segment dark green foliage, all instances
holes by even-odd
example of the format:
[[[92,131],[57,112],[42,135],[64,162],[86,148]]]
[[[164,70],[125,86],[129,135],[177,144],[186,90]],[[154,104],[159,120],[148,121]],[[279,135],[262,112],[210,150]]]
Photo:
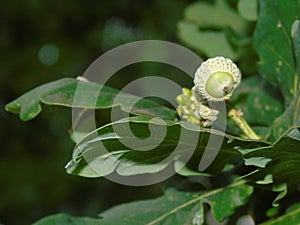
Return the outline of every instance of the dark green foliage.
[[[256,223],[269,224],[295,224],[300,221],[299,200],[299,196],[300,178],[300,59],[299,46],[300,40],[299,1],[263,0],[239,1],[236,5],[233,1],[217,0],[212,3],[205,1],[193,3],[184,10],[183,20],[178,23],[178,36],[186,44],[207,57],[223,55],[237,61],[246,77],[228,105],[241,108],[250,124],[262,136],[262,140],[251,140],[242,138],[234,124],[229,123],[226,134],[214,129],[201,128],[178,120],[175,110],[152,100],[137,97],[107,86],[90,82],[79,83],[76,79],[66,78],[39,86],[6,105],[6,110],[19,114],[21,119],[25,121],[32,119],[41,112],[41,104],[73,108],[96,109],[111,109],[118,105],[121,111],[131,113],[131,117],[123,118],[106,124],[91,132],[80,133],[75,130],[71,135],[77,137],[72,157],[66,167],[68,173],[85,177],[101,177],[113,174],[125,178],[137,175],[155,175],[170,167],[179,175],[185,178],[184,187],[180,191],[175,188],[167,189],[163,195],[155,199],[145,200],[119,205],[100,213],[98,218],[77,218],[62,214],[51,216],[40,220],[36,225],[59,224],[179,224],[204,224],[207,219],[206,214],[210,209],[214,218],[220,222],[226,219],[229,224],[234,224],[244,215],[261,215],[253,219]],[[216,157],[212,164],[203,171],[198,171],[198,165],[205,153],[210,136],[224,138]],[[82,92],[76,93],[77,85],[82,85]],[[181,140],[182,133],[191,139]],[[266,198],[258,198],[259,194],[264,193]],[[114,103],[116,95],[122,96]],[[258,17],[255,6],[259,6]],[[130,110],[130,106],[135,103],[134,108]],[[147,148],[151,151],[139,151]],[[130,128],[130,132],[126,129],[127,124]],[[184,161],[185,157],[190,156],[188,160]],[[163,161],[171,156],[171,160]],[[245,11],[248,6],[251,11]],[[127,37],[133,37],[131,32]],[[172,155],[175,148],[177,153]]]

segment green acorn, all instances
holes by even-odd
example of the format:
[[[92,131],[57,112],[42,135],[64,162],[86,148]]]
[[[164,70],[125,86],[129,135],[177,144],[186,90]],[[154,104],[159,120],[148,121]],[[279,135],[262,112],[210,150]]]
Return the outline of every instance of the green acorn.
[[[195,86],[190,90],[183,87],[182,93],[175,99],[178,103],[177,111],[180,117],[185,120],[199,125],[203,127],[210,126],[217,118],[219,111],[210,107],[208,103],[209,101],[214,102],[228,100],[232,95],[234,91],[239,85],[241,81],[241,73],[237,66],[229,59],[219,56],[206,60],[208,61],[203,62],[196,72],[194,80]]]
[[[195,94],[200,102],[204,99],[211,101],[221,101],[228,100],[232,95],[235,89],[239,86],[241,79],[241,75],[240,71],[236,65],[229,59],[219,56],[207,60],[207,61],[203,62],[196,72],[194,80],[195,86]]]

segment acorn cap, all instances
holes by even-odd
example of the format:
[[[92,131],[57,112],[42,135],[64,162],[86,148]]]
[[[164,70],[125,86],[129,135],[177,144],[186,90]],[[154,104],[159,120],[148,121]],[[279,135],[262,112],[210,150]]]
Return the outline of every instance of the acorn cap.
[[[195,93],[199,101],[206,99],[209,101],[222,101],[227,100],[231,97],[234,90],[239,86],[241,79],[241,75],[240,71],[236,65],[229,59],[219,56],[217,57],[211,58],[201,64],[201,66],[197,69],[194,80],[195,86]]]

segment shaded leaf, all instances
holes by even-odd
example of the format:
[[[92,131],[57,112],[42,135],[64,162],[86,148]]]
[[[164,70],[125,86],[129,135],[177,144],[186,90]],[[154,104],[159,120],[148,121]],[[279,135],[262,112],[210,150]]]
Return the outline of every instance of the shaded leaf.
[[[272,96],[273,93],[268,93],[266,89],[268,88],[265,85],[261,80],[261,78],[257,76],[255,76],[248,78],[244,79],[240,86],[234,94],[231,100],[237,109],[241,109],[244,114],[244,116],[248,123],[258,125],[270,126],[274,121],[278,117],[283,113],[283,106],[279,100]]]
[[[262,225],[289,225],[296,224],[298,225],[300,220],[300,205],[298,204],[297,204],[293,206],[289,207],[285,214],[275,219],[273,219],[269,221],[259,224]]]
[[[200,128],[201,127],[186,122],[182,122],[150,120],[145,120],[145,118],[127,118],[101,127],[84,138],[75,148],[73,154],[73,159],[66,165],[68,173],[89,177],[98,177],[108,175],[114,171],[123,176],[127,176],[139,174],[156,173],[165,169],[175,161],[180,161],[185,162],[191,157],[193,159],[188,161],[187,166],[197,171],[200,162],[203,156],[204,150],[208,156],[203,160],[213,161],[207,170],[211,173],[219,173],[230,158],[239,154],[234,148],[240,147],[249,148],[255,148],[261,146],[268,146],[266,142],[255,140],[247,140],[234,137],[215,130]],[[206,149],[210,136],[216,140],[220,140],[220,149],[215,149],[216,146],[211,146]],[[181,171],[178,163],[176,167],[176,171]],[[88,172],[95,170],[99,171],[92,174]],[[91,167],[95,169],[85,169]]]
[[[298,20],[300,8],[300,2],[295,0],[285,2],[277,0],[270,1],[260,0],[260,14],[254,37],[255,43],[260,59],[258,66],[261,75],[281,92],[284,98],[285,108],[285,112],[275,120],[271,130],[271,135],[268,139],[273,142],[277,140],[284,132],[293,127],[300,125],[299,109],[300,104],[299,95],[300,95],[299,72],[299,42],[300,36]]]
[[[252,165],[259,167],[261,167],[257,172],[246,178],[255,180],[262,179],[271,173],[273,179],[276,184],[280,184],[285,183],[292,185],[293,184],[300,185],[300,171],[299,167],[300,163],[300,133],[299,128],[292,128],[276,142],[271,146],[263,147],[246,151],[241,151],[244,155],[246,162],[252,159]],[[261,163],[262,161],[266,162],[262,165]]]
[[[284,113],[275,120],[271,127],[272,131],[271,135],[269,138],[270,141],[273,142],[275,141],[289,129],[298,126],[300,126],[300,91],[299,94],[295,96],[295,97],[289,106],[285,109]]]
[[[283,114],[277,118],[274,122],[271,127],[271,134],[269,138],[268,137],[268,141],[273,142],[277,140],[279,138],[288,130],[294,127],[299,127],[300,125],[300,91],[299,93],[293,100],[289,107],[287,107]]]
[[[240,181],[223,188],[208,191],[196,192],[180,192],[173,189],[167,190],[165,194],[159,198],[143,201],[128,203],[114,207],[100,214],[103,219],[100,224],[111,224],[138,225],[142,224],[149,225],[154,225],[172,224],[176,225],[189,224],[201,224],[204,219],[203,210],[203,203],[207,203],[212,207],[212,211],[217,220],[220,221],[233,214],[236,208],[246,203],[247,198],[253,193],[253,186],[246,185],[244,181]]]
[[[260,58],[258,66],[261,75],[267,80],[281,91],[285,99],[285,105],[289,106],[297,94],[299,76],[296,72],[296,67],[294,59],[293,46],[293,41],[291,35],[291,30],[293,22],[299,17],[300,5],[299,1],[294,0],[288,1],[275,0],[271,1],[267,0],[260,0],[260,10],[259,19],[256,28],[254,39],[255,45]]]
[[[300,76],[300,20],[298,19],[293,22],[291,30],[291,36],[293,40],[294,55],[296,64],[297,72],[298,76]]]
[[[32,224],[35,225],[99,225],[101,222],[101,220],[99,219],[90,218],[86,217],[73,217],[69,215],[65,214],[57,214],[49,216],[48,216]]]

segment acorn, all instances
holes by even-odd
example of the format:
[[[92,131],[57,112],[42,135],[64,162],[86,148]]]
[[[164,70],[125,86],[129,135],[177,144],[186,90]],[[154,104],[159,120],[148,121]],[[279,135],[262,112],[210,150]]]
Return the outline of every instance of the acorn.
[[[241,73],[236,64],[229,59],[220,56],[211,58],[201,64],[199,68],[197,69],[194,80],[195,88],[195,94],[199,101],[207,100],[210,101],[221,101],[228,100],[232,95],[234,91],[239,85],[241,81]]]

